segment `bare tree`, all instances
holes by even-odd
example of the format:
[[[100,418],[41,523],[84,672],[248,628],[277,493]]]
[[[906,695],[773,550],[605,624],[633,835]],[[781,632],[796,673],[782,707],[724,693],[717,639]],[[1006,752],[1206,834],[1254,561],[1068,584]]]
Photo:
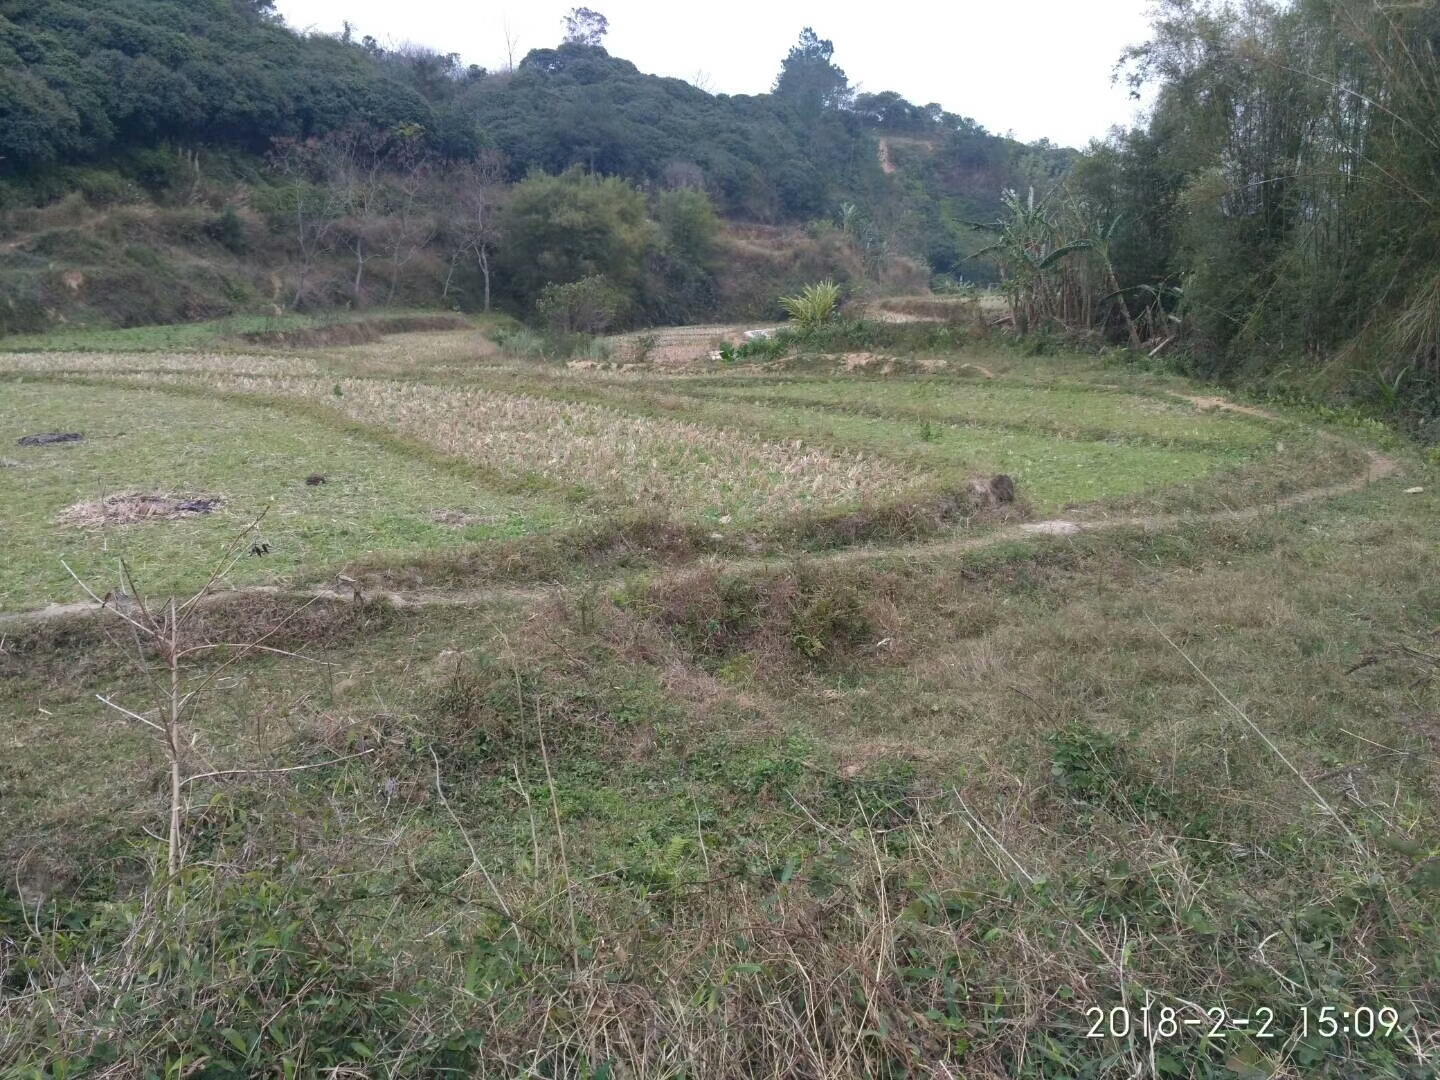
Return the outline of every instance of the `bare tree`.
[[[318,258],[333,248],[336,230],[343,210],[337,191],[328,181],[323,165],[324,153],[319,141],[277,137],[272,142],[268,158],[269,166],[285,176],[287,211],[299,254],[297,281],[292,308],[299,309],[303,304],[310,271]]]
[[[516,67],[515,55],[519,45],[519,37],[514,35],[507,18],[503,26],[503,33],[505,42],[506,58],[504,72],[513,73]]]
[[[483,150],[472,160],[455,168],[455,204],[460,213],[455,245],[442,296],[448,296],[452,276],[458,260],[467,257],[474,258],[484,281],[484,310],[489,312],[491,304],[491,274],[490,257],[499,238],[498,213],[499,198],[506,174],[504,156],[498,150]]]
[[[391,275],[387,304],[395,301],[401,269],[434,237],[436,230],[433,218],[426,210],[424,196],[429,189],[433,168],[433,159],[424,145],[422,128],[408,126],[399,129],[392,148],[391,161],[395,170],[394,197],[385,232]]]
[[[351,292],[356,305],[363,303],[364,268],[373,255],[367,251],[367,243],[374,228],[373,222],[384,214],[384,170],[391,151],[389,135],[372,128],[350,128],[327,135],[321,142],[322,166],[334,190],[337,203],[343,208],[349,227],[348,245],[354,255],[355,269]]]
[[[162,603],[147,601],[135,584],[127,564],[121,559],[119,583],[102,598],[62,560],[62,564],[98,608],[123,624],[125,637],[107,634],[113,643],[130,657],[143,681],[152,687],[151,707],[143,711],[121,704],[114,695],[96,694],[99,701],[113,711],[156,732],[168,764],[167,875],[172,882],[184,863],[186,790],[192,784],[226,777],[295,772],[316,767],[216,769],[200,750],[200,734],[190,721],[193,710],[227,670],[244,658],[257,652],[307,660],[311,659],[267,643],[293,618],[317,601],[306,602],[253,641],[207,642],[195,618],[201,606],[240,559],[264,517],[264,511],[229,542],[203,586],[182,602],[172,594]],[[323,763],[328,765],[373,752],[369,750]],[[220,662],[206,666],[203,659],[222,655]],[[158,659],[162,670],[157,672],[149,662],[152,656]]]
[[[673,159],[665,164],[661,172],[660,183],[665,190],[677,190],[682,189],[705,190],[705,175],[703,169],[693,161]]]

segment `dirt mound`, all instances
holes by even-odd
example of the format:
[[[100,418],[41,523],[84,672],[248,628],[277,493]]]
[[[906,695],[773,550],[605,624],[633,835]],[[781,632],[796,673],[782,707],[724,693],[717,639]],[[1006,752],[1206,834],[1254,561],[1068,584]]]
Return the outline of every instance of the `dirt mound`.
[[[172,520],[211,513],[224,504],[220,496],[175,495],[130,492],[75,504],[64,509],[56,518],[59,524],[82,528],[93,528],[109,525],[121,525]]]
[[[844,353],[838,358],[840,366],[847,372],[887,375],[896,373],[925,374],[943,370],[947,367],[946,361],[937,358],[919,357],[895,358],[867,352]]]

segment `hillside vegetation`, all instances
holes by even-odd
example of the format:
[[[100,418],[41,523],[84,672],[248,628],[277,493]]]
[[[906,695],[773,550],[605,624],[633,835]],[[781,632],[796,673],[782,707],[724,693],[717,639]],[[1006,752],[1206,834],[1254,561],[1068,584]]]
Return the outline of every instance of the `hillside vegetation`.
[[[598,276],[606,324],[653,324],[775,314],[774,297],[828,274],[858,292],[925,286],[931,270],[986,276],[990,263],[961,268],[962,257],[980,246],[962,223],[997,206],[999,186],[1054,175],[1065,156],[990,136],[971,121],[888,94],[855,96],[825,43],[808,30],[783,63],[774,94],[717,97],[676,80],[644,75],[578,30],[556,48],[532,51],[513,71],[490,73],[418,47],[388,52],[372,42],[293,33],[262,3],[105,2],[82,5],[46,0],[0,9],[0,64],[8,91],[0,99],[0,333],[33,333],[60,326],[126,326],[256,313],[402,304],[478,311],[496,305],[533,322],[542,290]],[[923,132],[946,158],[983,163],[983,171],[940,179],[935,169],[889,178],[881,169],[875,132],[892,127]]]

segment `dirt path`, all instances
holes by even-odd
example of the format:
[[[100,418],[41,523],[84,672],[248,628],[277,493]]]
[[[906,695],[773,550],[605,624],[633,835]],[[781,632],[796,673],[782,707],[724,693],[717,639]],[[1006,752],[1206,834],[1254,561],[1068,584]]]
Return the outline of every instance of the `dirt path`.
[[[878,140],[878,160],[884,174],[892,174],[896,171],[896,167],[893,163],[891,158],[889,141],[883,137]]]
[[[902,545],[869,545],[808,556],[813,561],[845,565],[900,555],[927,557],[964,554],[1038,535],[1063,535],[1131,529],[1163,531],[1191,524],[1244,522],[1307,503],[1352,493],[1395,474],[1400,466],[1394,459],[1375,451],[1369,451],[1366,472],[1343,483],[1308,489],[1258,506],[1193,515],[1144,515],[1084,520],[1056,519],[1025,523],[976,534]],[[364,599],[383,599],[399,609],[464,606],[498,602],[533,603],[555,593],[557,585],[528,584],[452,590],[363,590]],[[239,595],[288,596],[300,604],[307,601],[349,603],[357,597],[353,590],[339,591],[331,588],[293,589],[274,586],[251,586],[217,591],[205,599],[210,604]],[[750,558],[706,557],[679,570],[680,576],[724,570],[733,573],[761,572],[789,565],[794,561],[793,554]],[[94,614],[100,610],[93,602],[77,602],[17,613],[0,614],[0,627]],[[1222,401],[1216,407],[1245,409]]]

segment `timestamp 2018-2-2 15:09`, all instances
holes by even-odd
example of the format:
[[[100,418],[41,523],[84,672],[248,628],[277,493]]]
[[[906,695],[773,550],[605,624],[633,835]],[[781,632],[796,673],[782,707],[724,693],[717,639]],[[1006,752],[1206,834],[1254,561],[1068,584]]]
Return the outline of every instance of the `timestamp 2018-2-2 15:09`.
[[[1363,1039],[1404,1037],[1405,1031],[1401,1013],[1395,1006],[1315,1007],[1307,1005],[1282,1011],[1262,1005],[1246,1012],[1219,1006],[1205,1007],[1149,1004],[1139,1008],[1091,1006],[1084,1010],[1087,1039],[1121,1039],[1137,1037],[1147,1041],[1174,1038],[1186,1032],[1213,1039],[1244,1034],[1256,1039],[1318,1036],[1322,1038],[1351,1037]]]

